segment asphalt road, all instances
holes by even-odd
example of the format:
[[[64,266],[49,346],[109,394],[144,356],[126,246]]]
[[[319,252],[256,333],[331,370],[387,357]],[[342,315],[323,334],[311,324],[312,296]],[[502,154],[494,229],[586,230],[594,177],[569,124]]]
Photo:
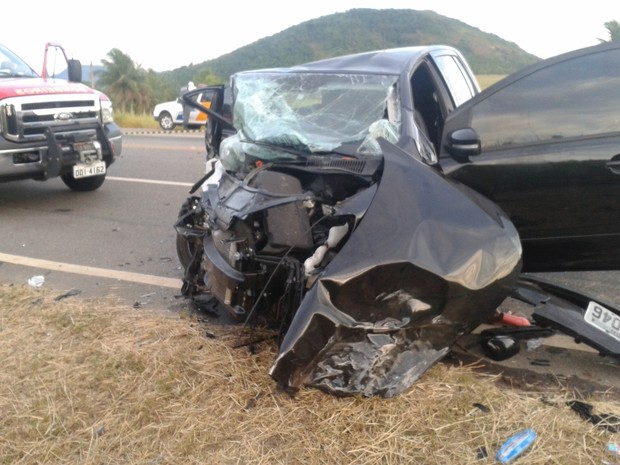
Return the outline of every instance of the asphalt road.
[[[0,184],[0,283],[24,284],[33,276],[44,275],[44,286],[62,292],[77,289],[84,297],[117,296],[122,302],[142,308],[165,309],[177,306],[182,273],[176,256],[174,223],[179,207],[188,194],[189,188],[204,172],[205,156],[203,134],[197,133],[134,135],[130,133],[124,136],[122,156],[110,167],[105,184],[94,192],[81,193],[71,192],[58,178],[43,182],[19,181]]]

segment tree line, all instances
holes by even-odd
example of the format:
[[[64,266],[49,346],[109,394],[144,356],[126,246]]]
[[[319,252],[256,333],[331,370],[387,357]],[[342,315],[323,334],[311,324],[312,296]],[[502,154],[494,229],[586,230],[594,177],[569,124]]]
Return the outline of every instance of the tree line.
[[[117,48],[113,48],[102,61],[103,68],[97,75],[95,87],[107,94],[112,101],[116,110],[123,113],[136,114],[150,114],[155,104],[174,99],[179,96],[180,85],[173,79],[151,69],[146,70],[131,59],[131,57]],[[220,83],[224,81],[210,72],[194,73],[188,80],[207,85]]]

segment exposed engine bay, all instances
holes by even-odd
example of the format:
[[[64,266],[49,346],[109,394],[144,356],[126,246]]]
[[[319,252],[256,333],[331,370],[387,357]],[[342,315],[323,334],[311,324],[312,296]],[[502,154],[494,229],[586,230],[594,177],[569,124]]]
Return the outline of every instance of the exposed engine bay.
[[[188,200],[186,215],[177,227],[188,241],[179,244],[184,264],[190,272],[185,281],[187,294],[206,293],[215,297],[232,316],[240,321],[262,317],[272,321],[289,322],[307,289],[338,250],[364,213],[367,203],[354,201],[359,197],[373,195],[382,160],[377,158],[361,161],[339,157],[332,158],[317,157],[302,165],[288,164],[276,166],[262,163],[240,179],[228,173],[218,164],[206,182],[203,198],[193,197]]]

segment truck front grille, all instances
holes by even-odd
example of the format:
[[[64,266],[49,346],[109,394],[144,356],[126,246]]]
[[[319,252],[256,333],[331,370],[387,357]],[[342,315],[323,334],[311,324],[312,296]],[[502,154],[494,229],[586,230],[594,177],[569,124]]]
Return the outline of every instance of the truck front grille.
[[[45,139],[45,129],[49,127],[54,131],[55,126],[65,132],[75,130],[80,130],[83,125],[95,123],[99,120],[100,110],[100,102],[94,95],[42,95],[6,98],[0,105],[0,127],[5,138],[14,142],[24,142],[41,141]]]

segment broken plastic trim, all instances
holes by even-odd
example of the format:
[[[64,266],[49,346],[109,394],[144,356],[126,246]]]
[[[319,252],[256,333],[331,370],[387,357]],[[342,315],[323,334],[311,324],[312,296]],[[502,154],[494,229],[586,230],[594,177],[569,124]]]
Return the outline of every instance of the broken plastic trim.
[[[552,327],[574,337],[576,341],[585,343],[599,351],[603,355],[607,355],[620,358],[620,341],[587,322],[585,316],[590,301],[602,305],[610,312],[620,317],[620,311],[612,306],[572,290],[567,289],[537,277],[529,275],[522,275],[518,281],[511,296],[534,307],[533,319],[541,325]]]

